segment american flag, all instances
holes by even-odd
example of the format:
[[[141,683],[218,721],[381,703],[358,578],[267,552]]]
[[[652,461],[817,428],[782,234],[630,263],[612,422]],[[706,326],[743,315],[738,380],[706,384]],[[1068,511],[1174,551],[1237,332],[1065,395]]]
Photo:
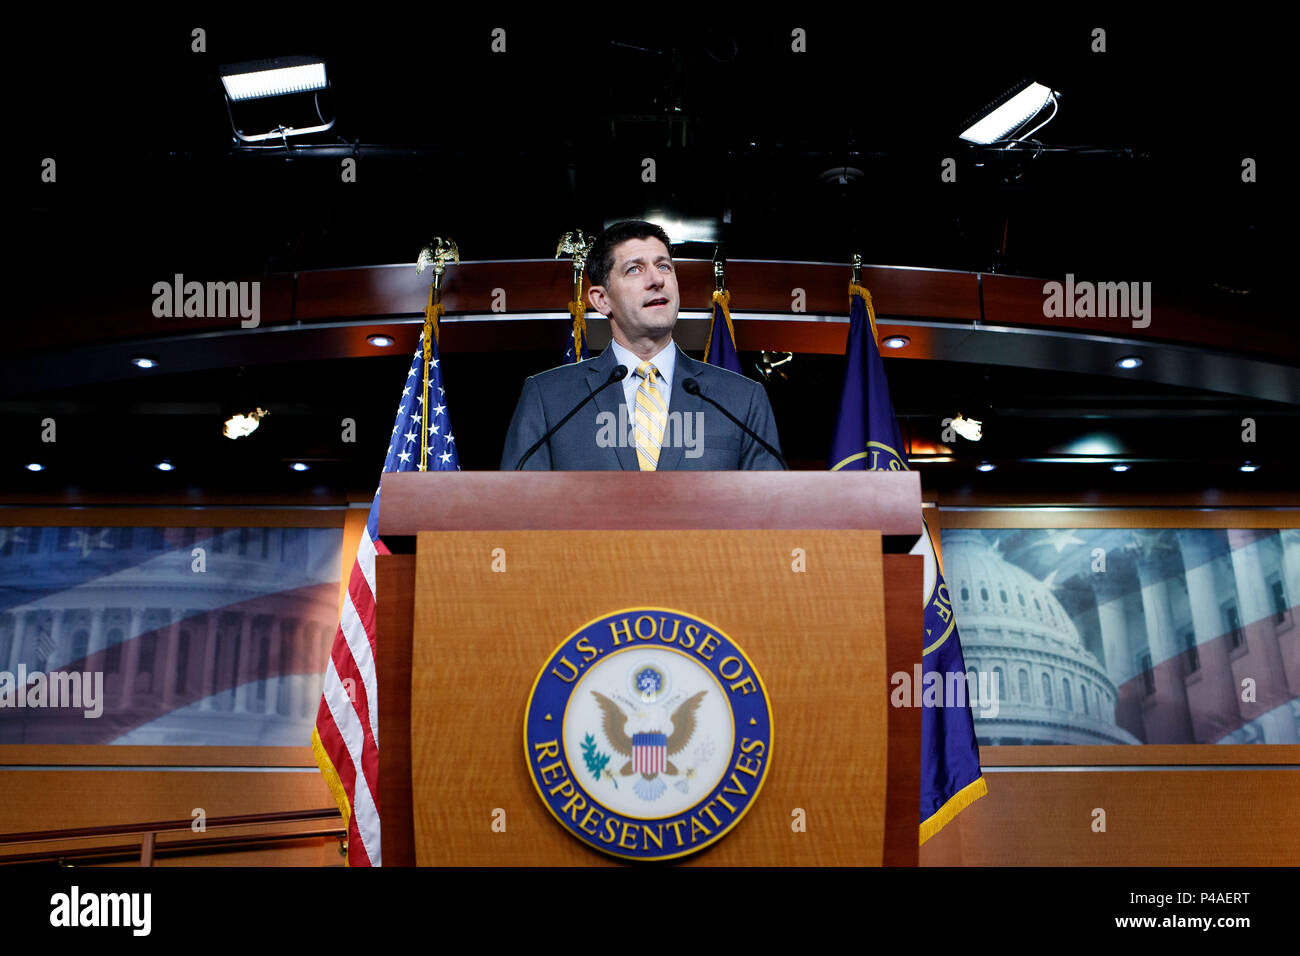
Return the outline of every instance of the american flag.
[[[326,673],[313,738],[313,748],[318,764],[348,826],[348,865],[353,866],[381,865],[380,820],[378,797],[377,695],[375,661],[375,556],[389,553],[377,535],[381,493],[377,489],[360,542]],[[426,470],[460,470],[445,401],[435,335],[428,371],[429,409],[424,409],[423,376],[423,334],[405,381],[383,472]],[[421,462],[421,429],[428,434],[428,459]]]

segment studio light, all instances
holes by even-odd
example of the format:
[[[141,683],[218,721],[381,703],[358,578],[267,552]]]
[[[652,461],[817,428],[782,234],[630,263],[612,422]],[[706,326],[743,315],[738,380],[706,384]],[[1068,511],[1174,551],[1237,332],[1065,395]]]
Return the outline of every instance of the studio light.
[[[245,437],[257,429],[261,419],[269,414],[269,410],[258,407],[246,414],[232,414],[223,424],[223,435],[228,438],[235,439]]]
[[[281,139],[327,131],[333,127],[335,118],[325,121],[319,107],[319,92],[330,89],[324,59],[307,56],[289,56],[224,65],[218,67],[232,129],[236,137],[243,142],[255,142],[271,139]],[[231,105],[281,97],[289,98],[299,94],[312,94],[317,123],[299,128],[279,121],[271,130],[261,133],[244,133],[236,123]],[[287,98],[283,108],[290,109]]]
[[[174,466],[170,461],[164,460],[155,464],[155,469],[165,472],[169,472],[174,470]]]
[[[39,472],[44,470],[45,466],[41,463],[33,462],[24,466],[28,471],[35,472]]]
[[[981,472],[992,472],[996,467],[993,463],[985,461],[977,466],[977,470]]]
[[[893,349],[900,349],[906,346],[910,343],[910,338],[905,335],[894,335],[886,338],[881,342],[885,347]]]
[[[771,377],[774,372],[780,379],[788,380],[789,376],[786,371],[777,369],[793,361],[794,354],[789,352],[783,353],[763,351],[754,366],[765,381],[771,381]]]
[[[1008,148],[1040,129],[1055,117],[1060,94],[1037,82],[1028,81],[1012,88],[988,105],[960,136],[961,139],[979,145],[987,145],[1012,140]],[[1050,116],[1036,127],[1020,132],[1050,104],[1053,108]]]
[[[1252,473],[1258,470],[1259,466],[1248,461],[1242,464],[1239,470],[1244,473]]]
[[[322,59],[304,56],[291,56],[224,65],[218,69],[227,95],[234,102],[296,93],[322,90],[327,87],[325,63]]]
[[[150,356],[138,355],[131,358],[131,364],[142,369],[151,369],[156,367],[160,364],[157,359]]]
[[[1138,368],[1143,364],[1143,360],[1137,356],[1126,356],[1119,359],[1115,363],[1116,367],[1127,370]]]
[[[395,341],[393,337],[383,334],[374,334],[367,337],[366,341],[373,346],[385,348],[393,345]]]
[[[970,441],[979,441],[982,436],[982,421],[967,419],[960,412],[949,424],[958,435]]]
[[[1122,463],[1112,464],[1111,469],[1114,472],[1126,472],[1130,469],[1130,465]]]
[[[297,472],[304,472],[308,470],[310,466],[303,462],[298,461],[291,463],[290,468]]]

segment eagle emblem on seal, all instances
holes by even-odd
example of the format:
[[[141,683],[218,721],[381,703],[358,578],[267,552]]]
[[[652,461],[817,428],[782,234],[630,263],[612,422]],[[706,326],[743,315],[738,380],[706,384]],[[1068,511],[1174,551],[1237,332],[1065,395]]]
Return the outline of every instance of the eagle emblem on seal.
[[[707,691],[702,690],[685,699],[669,716],[665,707],[658,708],[658,713],[629,715],[613,700],[597,691],[592,691],[602,712],[602,729],[611,749],[628,759],[617,772],[622,777],[638,776],[633,785],[634,791],[643,799],[650,801],[657,799],[668,787],[660,776],[678,776],[680,772],[671,759],[687,747],[696,731],[697,711]],[[635,717],[642,728],[629,733],[628,727]],[[667,731],[663,722],[665,718],[672,731]]]

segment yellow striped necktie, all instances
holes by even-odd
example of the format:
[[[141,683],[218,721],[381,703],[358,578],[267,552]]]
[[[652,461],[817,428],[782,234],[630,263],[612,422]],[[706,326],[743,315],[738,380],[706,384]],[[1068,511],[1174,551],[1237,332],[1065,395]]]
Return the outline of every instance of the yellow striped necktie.
[[[635,431],[637,456],[641,471],[656,471],[667,418],[665,395],[656,385],[657,369],[650,362],[644,361],[638,367],[636,373],[641,379],[635,395]]]

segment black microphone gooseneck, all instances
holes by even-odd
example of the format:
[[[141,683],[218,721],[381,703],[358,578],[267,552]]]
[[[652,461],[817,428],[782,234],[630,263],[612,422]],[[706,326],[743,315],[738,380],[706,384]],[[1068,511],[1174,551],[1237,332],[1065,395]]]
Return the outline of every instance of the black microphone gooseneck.
[[[693,378],[686,378],[682,383],[683,390],[708,402],[718,409],[729,419],[738,426],[778,460],[784,470],[790,470],[788,464],[780,453],[744,423],[739,420],[720,404],[702,392],[697,381]]]
[[[587,396],[527,450],[516,466],[515,470],[522,470],[525,463],[542,445],[580,410],[606,388],[615,383],[623,380],[629,374],[626,366],[620,364],[612,370],[607,380],[598,388],[594,390]]]

